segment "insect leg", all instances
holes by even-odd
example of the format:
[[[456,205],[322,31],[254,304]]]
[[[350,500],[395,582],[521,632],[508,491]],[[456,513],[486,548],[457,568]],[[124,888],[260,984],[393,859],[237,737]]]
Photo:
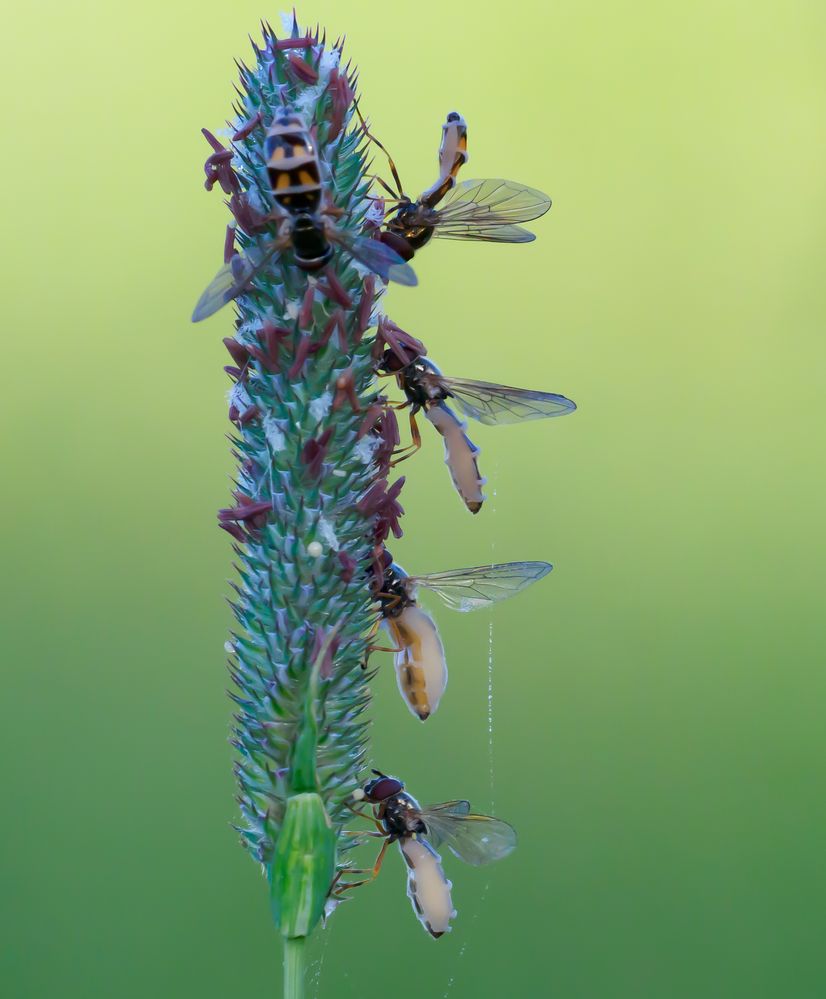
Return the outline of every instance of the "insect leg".
[[[361,113],[358,100],[354,99],[354,106],[363,131],[367,138],[376,144],[385,154],[388,160],[390,169],[396,184],[398,193],[390,191],[394,197],[400,200],[406,199],[403,191],[403,187],[393,160],[389,153],[382,143],[370,133],[366,122]]]
[[[414,413],[411,411],[409,415],[410,429],[411,430],[412,444],[410,445],[401,452],[401,456],[395,459],[391,463],[391,467],[410,457],[420,449],[422,443],[420,434]]]
[[[395,191],[380,177],[374,174],[368,175],[370,179],[376,182],[387,192],[391,195],[391,200],[395,202],[401,203],[402,199],[398,197]],[[380,199],[372,199],[375,200],[382,200]]]
[[[356,816],[366,819],[374,824],[379,831],[384,835],[386,835],[384,828],[380,822],[374,816],[367,812],[365,812],[355,808],[352,804],[345,802],[345,806]]]
[[[386,610],[392,610],[400,603],[402,598],[398,594],[388,593],[380,590],[375,596],[379,598],[384,598],[390,602]]]
[[[371,882],[378,876],[385,857],[390,840],[386,838],[373,867],[369,869],[350,869],[348,873],[365,873],[370,876],[355,882],[340,882],[331,886],[331,894],[335,897],[341,897],[341,893],[349,889],[355,888]]]

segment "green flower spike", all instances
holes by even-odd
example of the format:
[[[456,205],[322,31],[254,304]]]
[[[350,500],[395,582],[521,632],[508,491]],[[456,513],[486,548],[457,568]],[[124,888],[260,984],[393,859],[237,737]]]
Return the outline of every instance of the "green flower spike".
[[[354,841],[341,832],[365,762],[369,672],[364,667],[378,615],[369,583],[390,531],[400,537],[398,494],[404,479],[389,483],[390,458],[399,438],[394,415],[381,405],[375,384],[374,337],[365,335],[374,324],[383,281],[347,252],[348,243],[370,234],[380,219],[368,197],[363,132],[349,123],[354,112],[355,74],[341,60],[341,44],[328,47],[318,33],[301,34],[294,19],[289,37],[279,40],[267,25],[252,68],[240,65],[241,88],[229,147],[205,130],[212,151],[205,165],[207,189],[220,185],[234,217],[224,247],[225,268],[199,303],[194,319],[201,319],[232,299],[237,311],[235,336],[224,340],[233,363],[226,368],[233,382],[229,411],[238,466],[232,505],[219,512],[219,525],[235,539],[238,577],[232,606],[238,625],[228,644],[236,710],[234,728],[242,842],[268,874],[274,921],[285,939],[285,995],[301,995],[303,942],[321,918],[330,888]],[[337,235],[331,259],[313,272],[296,265],[296,246],[275,244],[282,234],[265,157],[265,138],[275,117],[290,111],[304,123],[318,157],[323,213]]]

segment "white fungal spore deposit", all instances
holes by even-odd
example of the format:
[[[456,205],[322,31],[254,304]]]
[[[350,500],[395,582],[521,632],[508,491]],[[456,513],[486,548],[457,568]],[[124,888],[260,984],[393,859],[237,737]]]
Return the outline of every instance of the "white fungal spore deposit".
[[[279,427],[275,418],[270,413],[266,413],[263,418],[263,427],[267,441],[273,453],[281,452],[285,446],[285,436]]]
[[[333,398],[331,393],[327,391],[320,396],[312,400],[309,405],[310,414],[315,421],[320,423],[329,413]]]
[[[340,542],[331,524],[321,515],[317,523],[317,530],[319,534],[332,550],[337,552],[340,548]]]

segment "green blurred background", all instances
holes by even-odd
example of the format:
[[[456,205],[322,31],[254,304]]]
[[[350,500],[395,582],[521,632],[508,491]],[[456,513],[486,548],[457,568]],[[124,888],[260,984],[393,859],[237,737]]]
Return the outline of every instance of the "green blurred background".
[[[825,996],[824,913],[823,426],[826,167],[826,8],[819,2],[515,2],[495,10],[465,3],[372,4],[340,1],[304,3],[298,15],[348,36],[348,53],[360,64],[364,106],[414,192],[432,183],[443,115],[455,107],[469,120],[470,176],[505,176],[548,190],[555,202],[531,246],[439,244],[417,258],[420,289],[392,291],[388,305],[397,323],[424,338],[444,372],[564,392],[579,403],[578,414],[552,423],[476,431],[491,499],[477,519],[452,494],[435,436],[405,469],[406,536],[393,550],[411,573],[513,558],[549,558],[556,570],[543,584],[487,616],[437,613],[451,664],[451,684],[439,714],[422,727],[402,707],[389,666],[375,681],[374,759],[425,802],[464,795],[517,825],[521,848],[503,864],[480,872],[446,860],[460,914],[453,934],[434,943],[411,915],[398,855],[314,943],[312,976],[322,998],[536,995],[578,999]],[[214,518],[229,493],[224,351],[229,314],[192,328],[190,308],[219,263],[226,214],[220,194],[203,191],[201,125],[219,129],[230,107],[234,56],[248,57],[247,33],[278,7],[154,0],[122,6],[90,2],[19,5],[4,18],[4,392],[2,776],[0,989],[5,997],[279,996],[280,954],[259,872],[236,844],[224,658],[230,549]],[[493,740],[488,727],[488,645],[493,624]]]

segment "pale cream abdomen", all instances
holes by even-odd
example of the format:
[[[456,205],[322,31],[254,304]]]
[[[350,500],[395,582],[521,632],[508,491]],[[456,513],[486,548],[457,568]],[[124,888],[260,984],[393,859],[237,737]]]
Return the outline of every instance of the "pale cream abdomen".
[[[445,458],[453,483],[471,513],[477,513],[481,507],[485,497],[481,490],[482,483],[476,458],[478,450],[464,433],[464,425],[444,402],[428,407],[426,414],[427,418],[443,437],[445,449]]]
[[[455,915],[450,891],[451,883],[446,879],[439,857],[431,847],[421,839],[400,839],[399,845],[408,868],[408,885],[407,892],[417,917],[430,934],[437,938],[450,929],[450,921]]]
[[[395,654],[394,659],[399,690],[411,711],[422,721],[426,720],[436,709],[446,687],[448,675],[443,645],[435,625],[430,617],[414,604],[406,607],[399,615],[389,618],[385,622],[395,645],[401,650]]]

